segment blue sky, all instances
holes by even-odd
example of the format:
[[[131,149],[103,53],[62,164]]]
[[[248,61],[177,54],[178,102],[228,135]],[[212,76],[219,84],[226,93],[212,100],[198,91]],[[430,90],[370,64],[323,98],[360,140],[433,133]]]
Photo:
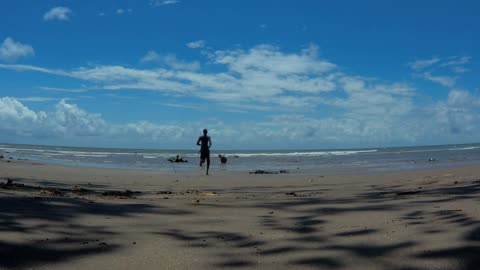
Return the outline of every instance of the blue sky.
[[[17,1],[2,1],[0,12],[0,142],[90,146],[164,148],[191,148],[204,127],[209,128],[216,149],[278,149],[370,147],[479,142],[480,110],[479,76],[480,20],[476,14],[480,7],[478,1],[221,1],[200,0],[70,1]]]

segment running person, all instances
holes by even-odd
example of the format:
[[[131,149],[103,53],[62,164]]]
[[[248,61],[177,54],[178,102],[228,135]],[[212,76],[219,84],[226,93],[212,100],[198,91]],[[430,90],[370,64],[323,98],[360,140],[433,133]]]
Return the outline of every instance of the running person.
[[[206,175],[208,175],[210,163],[210,148],[212,144],[211,139],[207,134],[208,133],[207,129],[203,129],[203,136],[200,136],[197,141],[197,145],[201,146],[200,153],[200,164],[198,165],[202,166],[206,159],[207,163]]]

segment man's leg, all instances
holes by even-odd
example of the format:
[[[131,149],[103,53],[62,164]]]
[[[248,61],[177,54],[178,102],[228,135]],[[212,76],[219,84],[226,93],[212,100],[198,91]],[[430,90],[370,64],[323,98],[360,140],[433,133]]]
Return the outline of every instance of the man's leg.
[[[208,175],[210,164],[210,155],[208,155],[206,156],[207,162],[206,176],[207,175]]]

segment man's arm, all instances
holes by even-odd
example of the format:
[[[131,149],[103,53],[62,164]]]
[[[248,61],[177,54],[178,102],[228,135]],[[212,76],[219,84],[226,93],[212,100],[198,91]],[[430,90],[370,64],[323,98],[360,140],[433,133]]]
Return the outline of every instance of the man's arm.
[[[200,141],[201,143],[201,141],[200,137],[199,137],[196,144],[199,146],[201,146]]]
[[[209,136],[208,141],[208,148],[210,148],[212,144],[211,139]]]

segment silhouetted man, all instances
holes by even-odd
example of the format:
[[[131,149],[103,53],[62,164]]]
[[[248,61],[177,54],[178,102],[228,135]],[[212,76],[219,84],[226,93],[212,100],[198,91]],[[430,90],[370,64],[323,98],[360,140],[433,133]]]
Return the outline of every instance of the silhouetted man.
[[[206,159],[207,163],[206,175],[208,175],[210,163],[210,150],[209,150],[212,144],[211,139],[207,134],[208,133],[207,129],[203,129],[203,136],[200,136],[197,141],[197,145],[201,146],[200,151],[200,166],[202,166]]]

